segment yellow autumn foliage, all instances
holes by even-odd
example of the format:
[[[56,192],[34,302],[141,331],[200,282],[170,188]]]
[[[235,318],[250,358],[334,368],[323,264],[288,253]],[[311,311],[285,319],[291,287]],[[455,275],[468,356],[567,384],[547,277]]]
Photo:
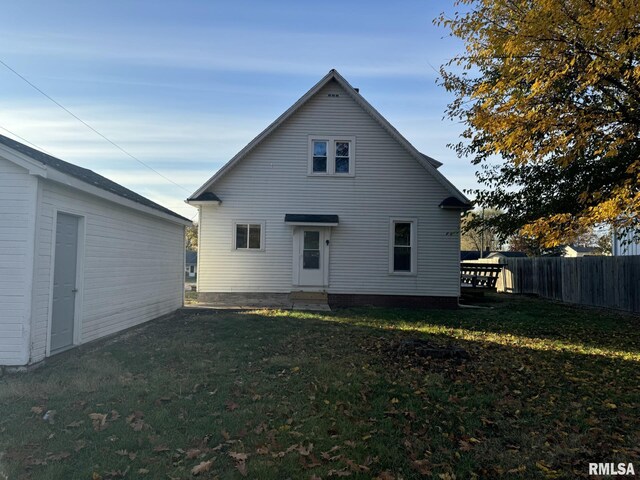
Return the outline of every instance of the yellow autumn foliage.
[[[637,224],[640,211],[640,0],[461,0],[455,3],[460,12],[451,17],[443,13],[437,22],[465,42],[466,52],[453,60],[445,70],[444,86],[457,94],[458,100],[450,106],[450,116],[464,119],[469,128],[465,135],[472,143],[463,153],[473,152],[480,161],[486,161],[490,155],[497,155],[514,168],[524,165],[550,163],[576,176],[576,185],[584,185],[572,204],[564,200],[553,203],[535,219],[521,215],[521,233],[539,238],[548,248],[569,241],[573,236],[600,223],[608,223],[623,228]],[[578,162],[594,167],[594,176],[602,175],[602,179],[584,178],[568,167]],[[603,175],[596,165],[607,160],[613,160],[612,170],[621,165],[619,173]],[[509,205],[484,204],[488,207],[505,208]],[[498,198],[487,193],[485,200]],[[521,180],[526,188],[527,178]]]

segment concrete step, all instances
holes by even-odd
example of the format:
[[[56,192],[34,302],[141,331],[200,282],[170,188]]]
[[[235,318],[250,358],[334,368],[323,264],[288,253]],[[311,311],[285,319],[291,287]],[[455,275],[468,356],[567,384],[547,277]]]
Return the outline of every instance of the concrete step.
[[[326,292],[313,292],[299,291],[295,291],[290,293],[290,298],[293,303],[300,302],[313,303],[322,304],[328,302],[328,296]]]

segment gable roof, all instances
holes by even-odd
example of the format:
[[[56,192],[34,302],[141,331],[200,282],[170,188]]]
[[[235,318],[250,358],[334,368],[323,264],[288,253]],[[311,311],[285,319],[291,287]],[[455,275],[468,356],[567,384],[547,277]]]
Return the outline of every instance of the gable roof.
[[[580,253],[589,253],[593,252],[597,248],[593,247],[587,247],[575,245],[566,245],[567,248],[572,248],[575,252]]]
[[[491,251],[487,256],[487,258],[497,257],[501,256],[507,258],[525,258],[527,257],[526,253],[519,251]]]
[[[104,177],[92,171],[67,162],[25,145],[10,138],[0,134],[0,144],[4,145],[47,167],[80,180],[88,184],[131,201],[185,221],[191,223],[190,220]]]
[[[376,120],[388,134],[404,147],[415,159],[441,183],[450,194],[466,205],[471,202],[436,169],[443,164],[420,152],[404,137],[339,74],[336,70],[332,69],[315,85],[304,95],[223,166],[206,182],[188,198],[186,202],[197,202],[200,196],[253,150],[275,130],[295,113],[326,85],[334,79],[355,102]]]

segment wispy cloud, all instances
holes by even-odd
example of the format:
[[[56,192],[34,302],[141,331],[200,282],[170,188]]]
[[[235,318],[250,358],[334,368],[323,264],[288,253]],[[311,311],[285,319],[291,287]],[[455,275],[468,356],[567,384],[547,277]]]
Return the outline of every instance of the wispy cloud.
[[[43,35],[21,33],[20,29],[0,32],[0,53],[13,55],[52,56],[61,59],[71,59],[95,62],[114,62],[140,66],[235,72],[318,76],[329,67],[341,68],[350,75],[364,77],[387,77],[410,76],[430,78],[437,76],[430,64],[438,65],[443,58],[441,52],[435,52],[405,38],[381,34],[351,34],[343,32],[336,36],[313,32],[289,32],[266,30],[257,31],[238,29],[192,29],[187,35],[168,32],[161,36],[147,33],[142,27],[115,35],[111,32],[105,34],[95,31],[70,34],[50,31]]]

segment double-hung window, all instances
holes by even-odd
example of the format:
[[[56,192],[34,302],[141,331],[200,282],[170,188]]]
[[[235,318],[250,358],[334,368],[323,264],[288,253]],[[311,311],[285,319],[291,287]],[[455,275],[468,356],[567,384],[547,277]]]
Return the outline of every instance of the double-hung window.
[[[309,136],[309,175],[334,176],[354,176],[355,172],[355,137],[345,136]]]
[[[390,240],[389,267],[390,273],[397,274],[415,274],[417,269],[417,221],[414,219],[391,219],[390,224]]]
[[[254,250],[258,251],[264,249],[264,223],[252,222],[234,222],[234,250]]]

